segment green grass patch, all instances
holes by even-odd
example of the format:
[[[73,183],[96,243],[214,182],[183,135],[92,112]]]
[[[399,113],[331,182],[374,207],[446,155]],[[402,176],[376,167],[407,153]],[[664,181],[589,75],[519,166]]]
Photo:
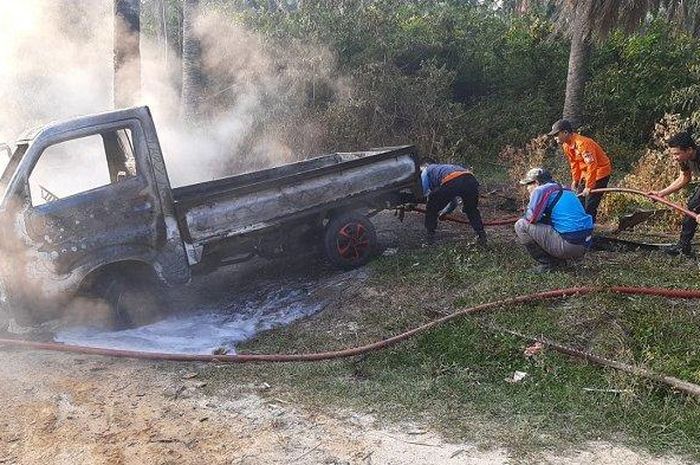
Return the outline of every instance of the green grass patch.
[[[502,308],[452,322],[385,351],[349,360],[309,364],[261,365],[212,370],[211,391],[222,389],[233,378],[243,377],[272,384],[271,395],[283,395],[316,408],[350,408],[374,412],[387,421],[413,420],[429,424],[451,438],[466,440],[485,446],[507,447],[516,458],[531,459],[545,452],[583,446],[587,440],[603,440],[643,448],[653,453],[677,453],[700,460],[700,402],[664,387],[549,351],[529,359],[522,354],[527,342],[488,328],[501,325],[533,336],[542,335],[559,342],[629,363],[639,364],[693,382],[700,383],[700,306],[699,302],[603,293]],[[591,253],[576,269],[535,276],[527,270],[534,264],[506,233],[495,235],[488,250],[462,244],[447,244],[379,258],[373,265],[370,280],[354,295],[307,322],[265,334],[243,348],[244,352],[294,352],[344,347],[376,340],[415,326],[443,314],[477,304],[533,292],[571,286],[620,284],[700,289],[699,270],[695,262],[654,253]],[[504,381],[517,370],[527,372],[527,377],[517,384]],[[359,330],[346,330],[351,322]]]

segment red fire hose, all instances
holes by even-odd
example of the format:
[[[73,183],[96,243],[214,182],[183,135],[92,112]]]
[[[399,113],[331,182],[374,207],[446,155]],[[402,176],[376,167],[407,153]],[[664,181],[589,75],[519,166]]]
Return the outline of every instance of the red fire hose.
[[[692,290],[638,287],[613,286],[611,287],[574,287],[529,294],[478,305],[461,310],[387,339],[361,346],[333,351],[296,354],[240,354],[232,355],[159,353],[127,350],[109,349],[13,339],[0,339],[0,346],[10,346],[28,349],[57,351],[72,353],[149,360],[188,362],[244,363],[249,362],[311,362],[352,357],[387,348],[400,342],[457,318],[500,307],[517,305],[540,300],[583,295],[599,292],[609,292],[627,295],[647,295],[671,298],[700,299],[700,290]],[[646,368],[633,366],[614,361],[592,354],[574,349],[540,338],[527,338],[539,341],[553,349],[566,354],[586,359],[590,362],[624,371],[643,378],[668,385],[682,392],[700,397],[700,386],[672,377],[656,373]]]
[[[591,193],[599,193],[612,192],[633,194],[647,197],[653,201],[661,203],[669,208],[674,209],[697,220],[700,218],[699,214],[667,200],[667,199],[639,190],[628,188],[600,188],[591,190]],[[520,217],[513,217],[483,222],[484,226],[496,226],[513,224]],[[463,224],[469,224],[468,220],[452,215],[447,215],[441,218],[444,221],[448,221]],[[415,206],[412,210],[423,214],[427,213],[426,208]]]
[[[497,226],[508,225],[512,224],[520,218],[518,217],[511,217],[502,219],[483,222],[484,226]],[[466,220],[457,216],[451,215],[445,215],[440,220],[454,222],[462,224],[468,224],[470,223]],[[424,214],[428,212],[424,207],[416,206],[410,210]]]
[[[644,196],[656,202],[658,202],[668,207],[676,210],[699,221],[700,215],[690,210],[656,195],[651,195],[650,193],[639,190],[628,188],[600,188],[591,190],[592,193],[600,193],[611,192],[626,193]]]
[[[607,292],[628,295],[641,295],[656,296],[679,299],[700,299],[700,290],[617,286],[599,287],[574,287],[529,294],[486,303],[463,309],[392,337],[362,346],[333,351],[296,354],[242,354],[230,355],[158,353],[127,350],[109,349],[53,343],[39,342],[5,338],[0,340],[0,346],[6,346],[40,350],[47,350],[74,353],[139,359],[188,362],[242,363],[249,362],[307,362],[336,359],[357,356],[389,347],[416,335],[460,317],[500,307],[517,305],[540,300],[584,295],[592,293]],[[582,357],[591,362],[629,372],[644,378],[667,384],[680,391],[700,397],[700,386],[671,377],[658,374],[644,368],[634,367],[562,346],[555,343],[539,339],[552,348],[570,355]],[[631,189],[606,188],[592,191],[623,192],[643,195],[696,218],[696,214],[661,198],[650,195],[644,192]],[[498,224],[513,221],[509,219],[499,221]]]

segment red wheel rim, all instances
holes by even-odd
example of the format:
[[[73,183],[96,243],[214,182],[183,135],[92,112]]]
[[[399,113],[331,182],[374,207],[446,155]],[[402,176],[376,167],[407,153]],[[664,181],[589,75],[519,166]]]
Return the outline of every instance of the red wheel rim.
[[[364,256],[369,251],[369,241],[366,229],[361,223],[354,222],[348,223],[341,228],[338,232],[336,244],[339,255],[346,260],[357,260]]]

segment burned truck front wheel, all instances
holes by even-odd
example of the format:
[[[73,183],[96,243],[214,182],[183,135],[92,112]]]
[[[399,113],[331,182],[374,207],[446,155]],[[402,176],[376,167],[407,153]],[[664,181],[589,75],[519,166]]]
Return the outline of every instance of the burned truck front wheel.
[[[331,218],[325,228],[324,243],[324,251],[326,256],[332,264],[342,269],[348,270],[367,264],[373,257],[378,247],[378,242],[375,228],[368,218],[356,212],[346,212]]]
[[[106,307],[107,314],[102,320],[101,325],[113,330],[124,329],[141,326],[154,322],[163,316],[165,305],[165,297],[162,285],[152,272],[146,270],[122,268],[103,273],[98,278],[94,280],[88,292],[89,296],[102,302]]]

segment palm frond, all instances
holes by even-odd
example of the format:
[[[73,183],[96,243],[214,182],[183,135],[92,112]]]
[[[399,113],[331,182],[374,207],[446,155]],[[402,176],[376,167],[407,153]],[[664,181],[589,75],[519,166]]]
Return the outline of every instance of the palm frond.
[[[600,38],[604,38],[613,30],[618,28],[629,32],[635,30],[649,17],[659,14],[663,15],[668,19],[675,22],[695,35],[700,34],[700,0],[558,0],[558,10],[557,21],[559,32],[571,33],[573,28],[582,28],[584,33]]]

